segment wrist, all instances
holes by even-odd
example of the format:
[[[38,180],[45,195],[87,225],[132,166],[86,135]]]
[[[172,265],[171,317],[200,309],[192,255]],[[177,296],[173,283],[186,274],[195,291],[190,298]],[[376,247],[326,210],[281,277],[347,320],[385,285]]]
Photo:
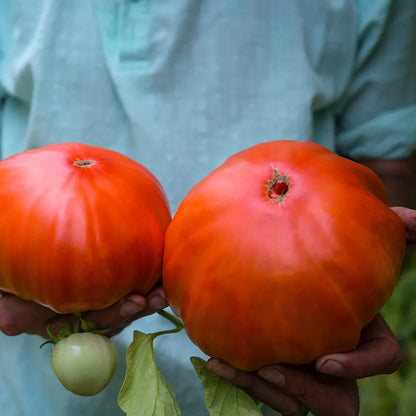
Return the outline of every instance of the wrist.
[[[384,183],[387,194],[387,203],[391,206],[404,206],[410,208],[416,209],[416,157],[414,156],[406,159],[394,160],[379,160],[365,159],[357,161],[368,167],[376,173]]]

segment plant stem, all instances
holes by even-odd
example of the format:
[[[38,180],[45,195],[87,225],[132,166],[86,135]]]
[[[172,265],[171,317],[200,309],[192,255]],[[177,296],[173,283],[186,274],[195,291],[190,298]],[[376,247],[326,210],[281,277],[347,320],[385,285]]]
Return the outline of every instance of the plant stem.
[[[164,334],[175,333],[181,331],[184,327],[182,321],[178,318],[172,314],[164,310],[161,310],[157,312],[160,315],[171,322],[175,327],[174,329],[163,331],[158,332],[158,333],[154,335],[156,336]]]
[[[75,313],[74,314],[75,318],[75,322],[73,326],[72,332],[75,333],[81,332],[80,331],[80,327],[82,318],[82,314],[79,312]]]

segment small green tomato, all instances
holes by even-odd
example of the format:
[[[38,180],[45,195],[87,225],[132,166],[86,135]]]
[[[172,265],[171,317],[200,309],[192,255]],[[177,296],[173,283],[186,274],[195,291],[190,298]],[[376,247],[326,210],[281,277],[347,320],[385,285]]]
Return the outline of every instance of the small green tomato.
[[[111,379],[115,371],[117,364],[117,355],[115,347],[109,339],[101,335],[87,332],[75,333],[59,341],[53,348],[51,354],[51,361],[52,367],[58,379],[66,389],[78,395],[85,396],[91,396],[96,394],[104,389]]]

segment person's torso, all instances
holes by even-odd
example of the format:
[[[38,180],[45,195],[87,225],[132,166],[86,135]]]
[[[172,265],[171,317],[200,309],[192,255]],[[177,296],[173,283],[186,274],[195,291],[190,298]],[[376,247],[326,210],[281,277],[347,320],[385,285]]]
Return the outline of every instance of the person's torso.
[[[271,0],[259,3],[248,1],[211,2],[182,0],[162,2],[148,1],[85,1],[57,2],[44,0],[28,7],[26,2],[12,2],[9,25],[13,26],[8,44],[5,84],[8,96],[4,111],[1,132],[2,157],[27,149],[54,142],[79,141],[113,148],[132,157],[145,165],[158,177],[165,188],[174,210],[191,186],[233,153],[261,141],[280,139],[313,140],[334,149],[334,105],[342,94],[352,70],[355,48],[355,16],[352,1],[326,1],[314,6],[305,1],[288,2]]]

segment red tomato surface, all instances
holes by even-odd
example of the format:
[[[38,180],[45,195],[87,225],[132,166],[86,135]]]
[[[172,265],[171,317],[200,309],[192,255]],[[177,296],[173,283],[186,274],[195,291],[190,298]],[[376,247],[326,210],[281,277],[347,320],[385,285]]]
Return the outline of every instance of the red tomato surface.
[[[385,190],[379,178],[364,166],[336,155],[322,146],[309,142],[277,141],[257,145],[233,156],[194,187],[185,198],[171,222],[166,235],[163,277],[166,296],[174,311],[180,316],[191,339],[208,355],[224,359],[241,369],[254,370],[271,363],[308,363],[325,353],[347,351],[357,346],[362,328],[369,323],[390,296],[397,281],[405,245],[405,229],[401,220],[385,203]]]
[[[0,162],[0,288],[23,298],[43,304],[59,312],[64,313],[103,308],[110,305],[131,291],[136,291],[143,294],[149,291],[160,278],[165,231],[170,221],[170,214],[165,194],[155,177],[143,166],[122,154],[103,148],[76,143],[65,143],[52,145],[14,155]]]

